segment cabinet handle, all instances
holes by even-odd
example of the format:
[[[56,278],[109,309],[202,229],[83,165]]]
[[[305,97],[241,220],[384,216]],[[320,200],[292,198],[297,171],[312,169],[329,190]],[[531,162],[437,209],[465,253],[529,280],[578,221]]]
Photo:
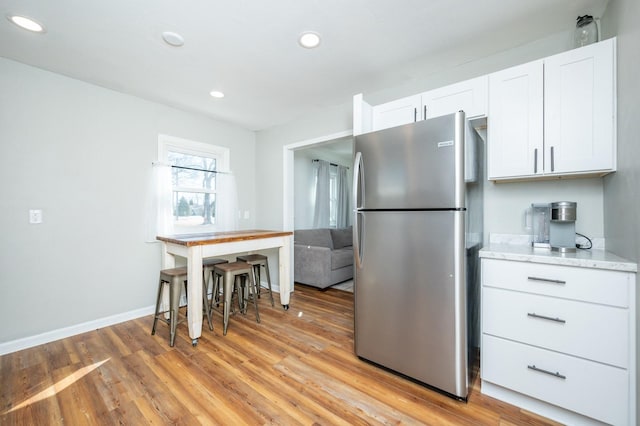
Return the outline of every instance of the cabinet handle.
[[[566,284],[566,281],[561,280],[551,279],[536,277],[529,276],[527,279],[533,281],[537,281],[563,285]]]
[[[539,368],[534,365],[527,365],[527,368],[535,371],[543,373],[562,379],[566,379],[566,376],[563,375],[558,372],[553,372],[543,369]]]
[[[550,149],[551,161],[551,171],[553,172],[555,169],[554,152],[554,148],[552,145]]]
[[[425,105],[423,109],[423,119],[426,120],[427,118],[427,106]]]
[[[414,108],[414,122],[418,121],[417,120],[417,108]]]
[[[534,149],[534,174],[537,174],[538,170],[537,162],[538,152],[538,148]]]
[[[566,323],[566,320],[562,320],[564,319],[550,317],[536,314],[537,313],[527,313],[528,318],[529,317],[547,320],[556,322],[561,323]]]

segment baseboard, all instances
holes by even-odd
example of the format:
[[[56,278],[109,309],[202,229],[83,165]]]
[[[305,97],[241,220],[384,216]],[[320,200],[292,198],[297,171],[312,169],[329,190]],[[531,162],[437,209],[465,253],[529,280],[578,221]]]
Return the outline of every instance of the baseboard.
[[[148,307],[126,312],[71,326],[7,342],[0,343],[0,355],[3,355],[58,340],[98,329],[145,316],[152,315],[155,311],[155,306],[153,305]]]
[[[0,343],[0,356],[21,350],[80,334],[90,331],[146,316],[151,315],[155,312],[155,306],[153,305],[148,307],[142,308],[87,322],[39,334],[7,342]],[[279,285],[273,285],[272,291],[279,294]],[[267,286],[265,282],[262,286]]]

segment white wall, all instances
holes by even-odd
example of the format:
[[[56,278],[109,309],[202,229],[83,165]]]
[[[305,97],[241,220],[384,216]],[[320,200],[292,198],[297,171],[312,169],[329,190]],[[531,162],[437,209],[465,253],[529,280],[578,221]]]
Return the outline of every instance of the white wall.
[[[604,225],[608,249],[640,264],[640,151],[638,119],[640,115],[640,62],[639,58],[640,46],[640,2],[636,0],[617,0],[610,3],[603,21],[603,32],[607,35],[617,35],[618,121],[618,172],[606,178],[604,182]],[[636,353],[640,354],[640,317],[636,313]],[[636,281],[636,305],[640,307],[640,279]],[[640,383],[640,357],[636,357],[636,371],[637,383]],[[640,404],[636,404],[637,418],[640,418]]]
[[[255,215],[255,133],[201,116],[184,112],[0,58],[0,179],[3,185],[0,200],[1,221],[0,288],[0,344],[152,306],[155,302],[160,256],[159,243],[146,243],[145,238],[151,182],[151,162],[157,159],[158,134],[162,133],[187,139],[229,147],[231,151],[231,167],[237,177],[240,210],[250,210],[250,219],[241,221],[241,227],[253,227]],[[36,225],[28,224],[28,209],[43,209],[44,223]]]
[[[485,183],[485,233],[522,234],[529,232],[524,227],[523,213],[531,202],[556,201],[566,200],[578,202],[578,231],[596,239],[603,237],[603,200],[602,179],[570,179],[560,181],[501,184]],[[273,202],[273,209],[258,219],[260,226],[282,227],[282,200],[272,196],[276,188],[281,195],[282,181],[282,146],[351,129],[352,125],[352,99],[347,99],[345,103],[309,117],[305,117],[288,124],[257,133],[257,157],[265,161],[258,161],[258,175],[263,176],[272,171],[268,179],[261,180],[258,190],[259,203]],[[450,55],[442,60],[449,68],[440,67],[439,73],[426,68],[424,78],[410,81],[379,93],[364,93],[365,100],[371,104],[376,104],[444,85],[485,74],[570,49],[572,45],[572,28],[517,48],[482,58],[473,57],[473,52],[467,52],[463,55]],[[456,58],[457,63],[452,63],[450,58]],[[354,88],[354,94],[359,92],[358,88]],[[432,63],[440,58],[433,58]]]

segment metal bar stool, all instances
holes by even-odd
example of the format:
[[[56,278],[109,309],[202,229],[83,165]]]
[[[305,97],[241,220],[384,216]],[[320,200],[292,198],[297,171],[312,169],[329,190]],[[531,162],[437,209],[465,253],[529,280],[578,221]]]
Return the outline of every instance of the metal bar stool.
[[[179,321],[178,317],[179,313],[181,289],[181,284],[183,284],[186,296],[187,292],[187,267],[178,267],[160,271],[159,285],[153,325],[151,334],[155,336],[157,321],[160,319],[168,324],[170,329],[170,347],[174,346],[176,330]],[[203,298],[205,315],[206,315],[210,330],[213,330],[211,314],[207,298],[206,285],[203,281]],[[169,286],[169,311],[161,311],[162,296],[166,284]],[[165,312],[169,312],[169,319],[165,318]]]
[[[261,266],[265,268],[269,294],[272,307],[274,306],[274,300],[273,296],[268,263],[268,257],[264,255],[256,254],[249,254],[247,255],[237,256],[236,260],[245,262],[253,266],[254,280],[257,286],[257,294],[259,298],[262,291],[261,282],[260,276]]]
[[[223,334],[226,335],[228,326],[230,310],[233,288],[237,278],[249,279],[248,293],[253,298],[256,315],[256,320],[259,324],[260,320],[257,302],[257,297],[255,297],[256,287],[252,271],[252,266],[244,262],[233,262],[231,263],[225,263],[214,265],[214,274],[215,278],[214,285],[214,295],[220,285],[219,280],[222,279],[223,296],[224,300],[223,313]],[[246,301],[244,295],[245,289],[238,289],[238,297],[242,313],[246,312]],[[215,301],[214,296],[211,301],[212,306]]]
[[[224,263],[228,263],[228,260],[224,259],[216,258],[204,258],[202,263],[203,267],[203,281],[207,290],[206,294],[208,294],[208,291],[210,280],[216,281],[215,280],[213,271],[213,267],[218,264]],[[212,299],[215,299],[217,303],[219,300],[219,296],[215,292],[215,288],[212,288]]]

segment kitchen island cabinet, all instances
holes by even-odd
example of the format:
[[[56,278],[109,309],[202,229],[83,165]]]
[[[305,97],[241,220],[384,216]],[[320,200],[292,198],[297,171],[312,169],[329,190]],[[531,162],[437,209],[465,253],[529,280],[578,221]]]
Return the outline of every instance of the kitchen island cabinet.
[[[493,245],[480,251],[482,270],[482,327],[481,366],[482,392],[489,395],[564,423],[583,424],[602,422],[619,425],[635,424],[636,383],[635,322],[635,277],[637,265],[601,250],[579,251],[575,254],[560,254],[523,246]]]

